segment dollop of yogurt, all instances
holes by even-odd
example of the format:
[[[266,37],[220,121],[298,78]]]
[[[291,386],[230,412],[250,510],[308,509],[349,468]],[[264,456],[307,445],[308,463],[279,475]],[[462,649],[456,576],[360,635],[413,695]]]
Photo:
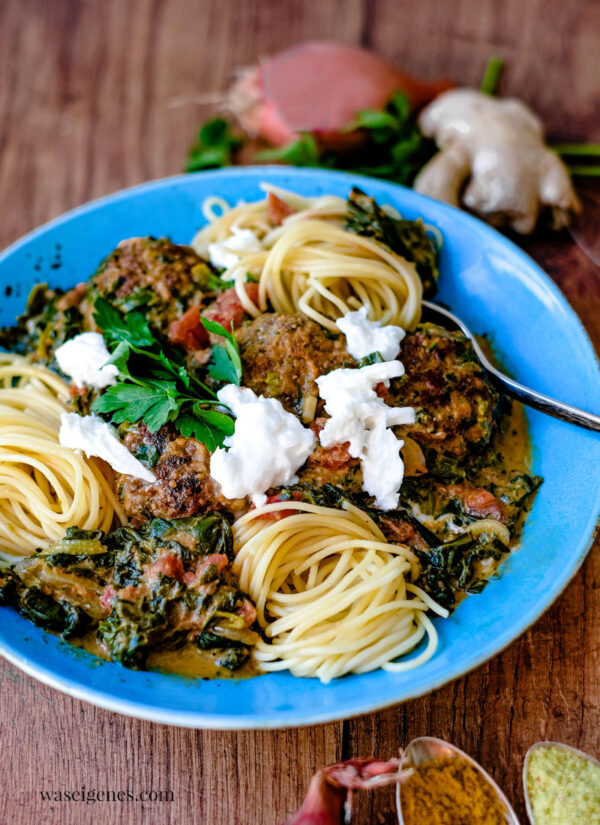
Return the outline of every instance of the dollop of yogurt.
[[[355,359],[359,360],[374,352],[379,352],[384,361],[391,361],[397,357],[400,351],[400,344],[405,336],[405,331],[400,327],[392,325],[382,326],[381,322],[368,320],[366,307],[362,306],[359,310],[347,313],[336,321],[336,326],[345,334],[347,345],[347,350]]]
[[[265,491],[272,487],[291,484],[297,481],[296,473],[312,452],[317,441],[311,430],[306,429],[294,415],[287,412],[277,399],[258,396],[250,389],[228,384],[218,391],[217,395],[220,402],[229,407],[236,417],[234,435],[224,438],[224,446],[228,449],[218,448],[211,457],[210,474],[220,484],[225,497],[233,499],[249,496],[257,507],[266,502]]]
[[[151,483],[156,481],[155,475],[131,453],[119,439],[116,429],[97,416],[93,415],[81,416],[76,413],[62,413],[59,434],[59,440],[60,444],[71,449],[78,449],[84,451],[87,457],[95,456],[104,460],[117,472],[133,476]]]
[[[368,494],[375,497],[375,506],[386,511],[398,507],[400,489],[404,475],[404,466],[400,451],[404,442],[398,439],[390,427],[415,422],[415,410],[411,407],[390,407],[377,395],[375,388],[380,382],[389,385],[389,379],[404,375],[404,368],[400,361],[379,362],[359,369],[338,369],[316,379],[320,394],[325,402],[325,410],[330,417],[319,435],[321,445],[326,448],[349,441],[348,451],[351,456],[360,459],[363,477],[363,487]]]
[[[62,372],[71,378],[78,388],[89,387],[100,389],[115,384],[118,373],[117,367],[113,364],[107,364],[111,357],[101,334],[96,332],[84,332],[67,341],[56,350],[55,355],[58,364]]]
[[[208,245],[208,253],[210,261],[215,267],[223,269],[229,269],[239,263],[240,257],[236,252],[259,252],[263,249],[260,241],[252,230],[232,226],[232,235],[222,241],[212,243]]]

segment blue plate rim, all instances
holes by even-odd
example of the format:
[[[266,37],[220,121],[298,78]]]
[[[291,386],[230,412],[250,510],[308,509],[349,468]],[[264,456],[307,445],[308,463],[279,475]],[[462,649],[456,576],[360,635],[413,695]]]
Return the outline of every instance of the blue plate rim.
[[[86,685],[81,685],[30,659],[22,654],[0,635],[0,655],[32,677],[73,697],[127,716],[158,723],[189,728],[224,730],[278,729],[327,723],[375,712],[426,695],[475,670],[498,655],[531,628],[562,594],[580,569],[600,530],[600,488],[585,529],[588,539],[582,542],[577,556],[571,559],[568,574],[557,579],[555,585],[532,609],[524,611],[518,629],[512,629],[498,636],[495,643],[473,658],[467,667],[462,664],[447,669],[444,674],[424,687],[403,689],[401,698],[386,698],[380,701],[365,702],[350,710],[316,712],[298,718],[293,712],[279,713],[275,718],[259,717],[252,713],[236,715],[175,710],[118,698]],[[600,370],[600,360],[593,344],[581,320],[560,289],[536,262],[514,242],[475,217],[456,208],[436,201],[399,184],[337,171],[304,169],[268,165],[259,167],[238,167],[175,175],[140,183],[81,204],[41,225],[15,241],[0,253],[0,265],[12,254],[46,232],[106,204],[119,202],[140,191],[146,192],[198,178],[219,180],[230,176],[255,178],[258,170],[266,179],[271,173],[283,174],[290,178],[314,177],[315,173],[366,188],[375,183],[402,190],[403,197],[414,204],[430,203],[450,217],[458,216],[461,221],[506,247],[539,279],[569,317],[570,322],[587,345],[597,370]]]

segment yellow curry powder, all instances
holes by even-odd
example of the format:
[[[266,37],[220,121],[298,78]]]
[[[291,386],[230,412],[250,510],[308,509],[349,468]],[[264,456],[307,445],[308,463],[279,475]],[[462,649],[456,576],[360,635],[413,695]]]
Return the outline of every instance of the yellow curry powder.
[[[527,772],[527,789],[535,825],[600,825],[600,767],[584,757],[565,749],[554,746],[539,746],[532,751],[529,760]]]
[[[497,797],[494,789],[474,766],[459,756],[436,757],[429,762],[415,767],[414,772],[401,786],[401,809],[405,825],[507,825],[506,808]]]

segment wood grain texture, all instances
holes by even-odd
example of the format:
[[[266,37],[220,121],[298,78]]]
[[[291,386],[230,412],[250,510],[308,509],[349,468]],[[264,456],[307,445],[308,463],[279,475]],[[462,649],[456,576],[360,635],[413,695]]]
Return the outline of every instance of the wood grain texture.
[[[300,39],[329,37],[371,46],[406,69],[427,78],[445,74],[465,83],[478,83],[487,55],[499,52],[509,63],[502,89],[533,104],[556,137],[600,140],[600,5],[592,0],[458,0],[451,2],[396,0],[243,0],[3,0],[0,6],[0,243],[3,247],[33,227],[82,202],[138,182],[179,172],[197,123],[211,111],[197,96],[223,91],[236,68]],[[232,733],[189,731],[135,721],[92,707],[41,685],[0,660],[1,824],[94,825],[227,825],[253,823],[278,825],[298,807],[313,772],[324,764],[355,755],[391,756],[414,736],[428,734],[448,738],[484,763],[524,816],[520,779],[523,754],[535,740],[556,738],[600,755],[600,553],[596,547],[565,594],[534,628],[489,664],[431,695],[384,712],[344,722],[300,730]],[[582,318],[596,345],[600,344],[600,274],[567,234],[554,237],[540,234],[523,244],[557,281]],[[88,789],[173,791],[174,802],[50,803],[41,801],[40,790],[76,789],[84,785]],[[383,791],[359,800],[355,823],[396,823],[392,793]]]

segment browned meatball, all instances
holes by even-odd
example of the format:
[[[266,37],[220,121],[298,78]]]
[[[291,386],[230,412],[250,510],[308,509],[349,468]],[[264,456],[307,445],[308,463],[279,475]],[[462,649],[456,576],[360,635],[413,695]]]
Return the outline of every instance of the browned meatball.
[[[245,502],[228,500],[221,493],[220,484],[210,477],[210,455],[205,445],[192,438],[183,438],[167,425],[152,435],[144,424],[135,425],[125,436],[123,442],[128,449],[151,468],[157,479],[155,483],[148,483],[128,475],[118,475],[117,480],[118,494],[125,511],[134,526],[140,526],[149,518],[156,517],[167,519],[192,516],[213,509],[226,509],[233,510],[241,508]]]
[[[495,415],[499,401],[499,395],[490,383],[475,356],[471,344],[463,335],[426,323],[403,340],[400,358],[406,370],[406,375],[392,381],[389,389],[382,388],[380,393],[387,403],[396,406],[413,406],[417,413],[417,423],[401,430],[424,447],[461,459],[474,450],[479,450],[487,445],[495,429]]]
[[[236,333],[240,348],[243,366],[243,383],[259,395],[278,398],[286,409],[299,415],[303,414],[303,402],[310,397],[318,398],[318,389],[315,382],[317,377],[337,368],[356,366],[355,360],[346,352],[343,336],[336,338],[329,336],[323,328],[301,314],[290,316],[265,313],[246,326],[241,327]]]
[[[123,240],[105,260],[91,279],[88,293],[91,303],[98,297],[102,297],[118,309],[126,312],[141,307],[153,328],[162,334],[166,334],[170,323],[181,316],[190,306],[201,304],[205,293],[210,291],[207,286],[212,274],[210,267],[191,248],[175,244],[166,238],[156,239],[148,237]]]

